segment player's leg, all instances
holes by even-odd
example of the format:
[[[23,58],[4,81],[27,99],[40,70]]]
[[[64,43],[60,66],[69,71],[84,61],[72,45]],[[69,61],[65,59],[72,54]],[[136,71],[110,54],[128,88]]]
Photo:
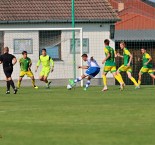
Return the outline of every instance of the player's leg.
[[[7,86],[6,94],[10,94],[10,82],[6,76],[6,88]]]
[[[19,77],[17,84],[17,88],[19,89],[21,85],[22,79],[25,75],[26,73],[27,72],[21,71]]]
[[[17,85],[17,89],[19,89],[21,85],[22,79],[22,77],[19,77]]]
[[[75,86],[76,83],[80,82],[80,81],[88,76],[88,74],[83,74],[83,75],[79,77],[74,80],[69,80],[69,82],[71,86]]]
[[[103,91],[107,91],[108,89],[107,84],[107,80],[106,76],[108,72],[109,72],[111,67],[109,66],[105,66],[103,72],[102,76],[103,80],[103,84],[104,86],[102,90]]]
[[[51,81],[48,81],[48,77],[50,72],[50,68],[48,68],[44,70],[44,76],[43,80],[46,84],[46,87],[49,88],[51,83]]]
[[[152,68],[148,70],[149,75],[154,79],[155,79],[155,77],[153,69]]]
[[[90,81],[92,77],[90,76],[89,75],[84,89],[86,91],[90,85],[91,82]]]
[[[14,90],[14,94],[16,94],[18,90],[16,88],[14,84],[14,80],[13,82],[11,75],[12,77],[13,68],[9,68],[9,70],[8,68],[5,72],[7,82],[8,80],[10,85],[13,89]]]
[[[127,73],[129,79],[133,82],[136,87],[136,89],[139,88],[139,85],[133,76],[132,77],[131,71],[127,71],[126,73]]]
[[[87,90],[90,85],[90,80],[96,76],[96,74],[97,76],[100,71],[100,68],[92,67],[89,69],[89,74],[88,79],[85,86],[84,90]]]
[[[38,88],[35,84],[35,79],[33,74],[32,71],[28,71],[27,73],[26,71],[26,75],[31,78],[32,84],[32,85],[35,89],[39,89]]]
[[[117,71],[117,76],[118,76],[120,81],[125,85],[124,81],[121,74],[120,73],[120,72],[124,72],[125,70],[124,69],[124,65],[123,65],[119,67]]]
[[[145,73],[145,68],[142,67],[139,72],[138,77],[138,85],[141,85],[141,81],[143,73]]]

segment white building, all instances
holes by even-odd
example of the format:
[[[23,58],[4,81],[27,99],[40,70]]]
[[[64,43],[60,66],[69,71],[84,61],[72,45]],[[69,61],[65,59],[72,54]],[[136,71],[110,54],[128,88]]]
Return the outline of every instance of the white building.
[[[18,59],[21,57],[21,52],[26,49],[29,53],[29,56],[32,60],[33,64],[32,69],[34,72],[37,61],[39,57],[39,53],[42,48],[46,48],[49,54],[55,61],[55,69],[54,73],[50,75],[50,78],[57,79],[65,80],[73,77],[73,57],[71,44],[72,42],[72,31],[61,30],[53,31],[40,31],[36,30],[18,31],[7,30],[8,28],[12,29],[13,28],[30,28],[28,29],[37,28],[71,28],[71,0],[45,0],[47,1],[39,0],[33,0],[28,2],[25,0],[20,1],[13,0],[8,1],[0,1],[0,9],[4,11],[0,11],[0,26],[1,32],[0,39],[0,43],[1,51],[4,46],[8,46],[10,49],[10,53],[14,54]],[[115,47],[113,38],[114,32],[114,24],[120,19],[110,5],[110,3],[106,0],[90,0],[92,1],[84,0],[75,1],[75,17],[76,27],[83,28],[83,49],[85,53],[94,57],[102,67],[101,60],[105,57],[103,50],[104,45],[103,43],[104,39],[111,39],[111,46]],[[79,43],[80,33],[78,30],[75,32],[76,46],[76,66],[80,65]],[[18,63],[14,69],[13,77],[16,79],[18,78],[20,68]],[[1,66],[0,76],[0,80],[3,80],[5,78]],[[39,78],[39,73],[36,73],[34,77]],[[80,71],[77,68],[77,76],[80,75]],[[101,78],[102,72],[95,78]],[[113,76],[108,75],[109,79]]]

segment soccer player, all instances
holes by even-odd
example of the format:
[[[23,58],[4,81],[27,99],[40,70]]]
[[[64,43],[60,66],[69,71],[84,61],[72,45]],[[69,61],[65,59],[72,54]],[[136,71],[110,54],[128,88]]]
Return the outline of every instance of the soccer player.
[[[132,62],[133,56],[132,55],[126,47],[125,42],[121,42],[120,45],[120,47],[123,51],[123,56],[118,53],[117,56],[120,57],[124,59],[124,64],[118,68],[117,73],[119,76],[120,77],[121,77],[120,72],[126,72],[128,76],[129,79],[134,83],[135,87],[135,89],[139,88],[139,86],[137,82],[133,77],[131,73],[132,73],[131,60]]]
[[[100,68],[98,64],[94,58],[93,57],[89,58],[88,58],[87,54],[83,54],[82,57],[83,61],[87,62],[87,66],[80,66],[77,68],[82,69],[86,69],[86,72],[80,77],[74,80],[69,80],[71,86],[73,86],[78,82],[79,82],[83,79],[87,77],[89,77],[86,79],[88,79],[85,86],[84,90],[86,91],[90,85],[90,80],[96,76],[100,71]]]
[[[19,90],[23,77],[26,75],[31,78],[32,82],[32,86],[36,89],[38,89],[38,88],[35,84],[35,79],[33,74],[31,70],[32,63],[30,58],[28,57],[27,56],[27,51],[23,51],[22,53],[23,57],[19,60],[20,65],[20,69],[21,69],[19,78],[18,82],[17,87]]]
[[[122,76],[121,78],[118,74],[117,76],[116,69],[115,57],[117,57],[117,56],[113,48],[109,46],[110,42],[108,39],[105,39],[104,42],[105,47],[104,50],[106,58],[103,59],[102,64],[105,64],[103,72],[103,76],[101,77],[103,77],[103,81],[104,87],[102,91],[106,91],[108,90],[107,85],[107,80],[106,76],[109,71],[113,74],[113,77],[120,83],[120,87],[122,91],[124,87],[124,81],[122,80]]]
[[[9,54],[9,49],[10,48],[6,47],[4,49],[4,54],[0,56],[0,63],[4,64],[3,65],[4,75],[5,73],[6,79],[7,89],[6,94],[10,94],[10,86],[13,88],[14,92],[15,95],[17,92],[17,88],[15,86],[11,76],[12,76],[13,70],[13,66],[16,64],[17,60],[15,56],[11,54]]]
[[[141,80],[142,74],[146,73],[150,73],[149,74],[153,79],[155,79],[155,77],[153,69],[153,65],[151,61],[152,61],[152,57],[147,53],[145,48],[143,48],[142,47],[141,52],[143,56],[142,59],[143,62],[143,66],[140,71],[139,74],[138,84],[141,85]]]
[[[47,80],[47,79],[51,70],[52,73],[54,70],[54,63],[53,59],[49,56],[47,55],[46,50],[47,49],[42,49],[42,54],[39,58],[35,72],[37,72],[38,68],[42,62],[42,69],[40,73],[40,81],[42,81],[46,83],[46,87],[49,88],[49,87],[51,83],[52,82]],[[52,65],[52,69],[51,67]]]

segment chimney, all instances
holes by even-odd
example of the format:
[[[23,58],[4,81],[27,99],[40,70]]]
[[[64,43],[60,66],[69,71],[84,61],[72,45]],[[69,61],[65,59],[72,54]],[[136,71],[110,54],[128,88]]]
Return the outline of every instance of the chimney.
[[[119,12],[123,10],[124,10],[124,3],[123,2],[119,2],[118,5],[118,10]]]

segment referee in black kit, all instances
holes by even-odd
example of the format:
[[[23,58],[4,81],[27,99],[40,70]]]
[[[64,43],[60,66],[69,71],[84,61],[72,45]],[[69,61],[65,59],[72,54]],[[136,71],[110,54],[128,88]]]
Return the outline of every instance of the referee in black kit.
[[[17,92],[17,90],[15,86],[11,76],[13,72],[13,66],[16,64],[17,60],[15,56],[11,54],[9,54],[9,49],[10,48],[6,47],[4,49],[4,54],[0,56],[0,63],[3,63],[3,67],[4,73],[6,77],[6,81],[7,89],[6,94],[10,94],[10,87],[11,85],[14,91],[14,94],[18,93]]]

